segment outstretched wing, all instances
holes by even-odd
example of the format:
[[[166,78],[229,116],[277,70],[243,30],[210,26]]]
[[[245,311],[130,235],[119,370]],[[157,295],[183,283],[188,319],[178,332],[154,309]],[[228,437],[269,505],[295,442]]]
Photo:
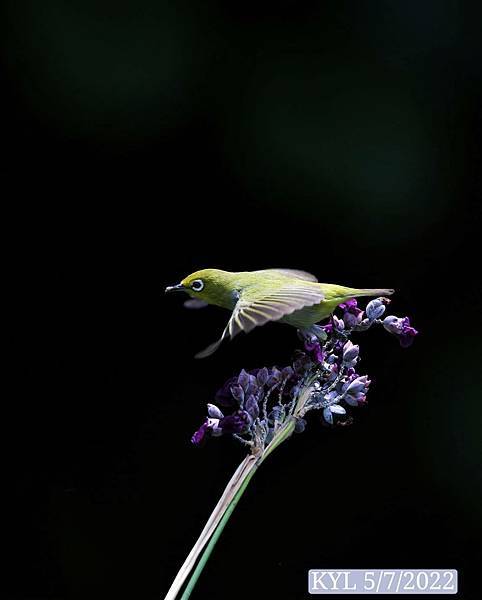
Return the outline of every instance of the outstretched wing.
[[[266,292],[265,296],[245,298],[241,295],[234,309],[231,317],[220,339],[195,356],[198,358],[204,358],[214,353],[223,341],[228,337],[232,339],[243,330],[246,334],[256,327],[261,326],[270,321],[276,321],[302,308],[318,304],[324,300],[324,293],[315,286],[307,285],[301,279],[297,281],[291,281],[275,291]]]
[[[255,272],[260,273],[264,273],[268,274],[273,273],[282,275],[298,279],[314,282],[318,282],[318,280],[315,276],[310,273],[300,270],[294,269],[275,268],[271,269],[266,269]]]
[[[184,306],[185,308],[197,310],[208,306],[208,303],[202,300],[196,298],[194,298],[189,299],[184,302]]]

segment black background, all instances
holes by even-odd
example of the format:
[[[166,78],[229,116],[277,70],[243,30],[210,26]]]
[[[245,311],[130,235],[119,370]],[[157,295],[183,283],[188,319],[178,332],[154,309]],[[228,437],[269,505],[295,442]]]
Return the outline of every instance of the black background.
[[[7,2],[2,10],[4,232],[8,241],[4,257],[14,280],[6,286],[9,366],[13,384],[4,398],[7,450],[5,495],[9,498],[7,548],[11,563],[2,582],[9,598],[157,598],[164,594],[244,452],[224,437],[196,450],[189,442],[218,386],[242,368],[288,363],[296,343],[295,331],[273,324],[233,341],[208,360],[194,361],[193,354],[218,337],[228,316],[219,310],[185,311],[179,297],[164,297],[162,290],[193,271],[207,266],[239,271],[281,265],[315,272],[321,280],[362,287],[394,286],[393,313],[410,316],[421,335],[407,351],[381,330],[360,335],[364,371],[373,378],[369,407],[355,411],[353,427],[326,429],[313,414],[305,433],[292,438],[268,460],[250,485],[200,579],[192,598],[305,598],[309,568],[458,568],[462,598],[475,598],[481,517],[479,337],[480,139],[481,73],[480,20],[469,2],[254,3],[70,2],[47,2]]]

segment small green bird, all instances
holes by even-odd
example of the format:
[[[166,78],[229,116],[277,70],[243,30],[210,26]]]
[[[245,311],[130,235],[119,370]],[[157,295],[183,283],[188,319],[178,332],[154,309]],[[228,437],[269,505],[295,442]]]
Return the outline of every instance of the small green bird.
[[[165,292],[184,291],[192,298],[184,304],[190,308],[200,308],[209,304],[219,306],[233,311],[220,339],[195,356],[202,359],[215,352],[225,338],[232,338],[242,331],[247,333],[256,327],[263,325],[270,321],[277,321],[294,326],[303,332],[331,314],[339,304],[355,297],[366,296],[383,296],[392,294],[394,290],[388,289],[359,289],[331,284],[319,283],[314,276],[303,271],[279,268],[247,272],[229,272],[217,269],[205,269],[197,271],[188,276],[177,285],[167,287]]]

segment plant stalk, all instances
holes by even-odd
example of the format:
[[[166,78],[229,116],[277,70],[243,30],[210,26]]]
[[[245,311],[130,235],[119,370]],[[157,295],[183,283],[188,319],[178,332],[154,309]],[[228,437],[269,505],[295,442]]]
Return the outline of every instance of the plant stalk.
[[[258,455],[253,454],[247,455],[235,472],[194,546],[183,564],[164,600],[175,600],[189,574],[192,570],[198,558],[202,554],[180,600],[187,600],[191,593],[213,550],[226,524],[245,490],[258,467],[274,449],[289,437],[293,432],[296,422],[295,417],[289,417],[284,425],[280,428],[266,448]]]

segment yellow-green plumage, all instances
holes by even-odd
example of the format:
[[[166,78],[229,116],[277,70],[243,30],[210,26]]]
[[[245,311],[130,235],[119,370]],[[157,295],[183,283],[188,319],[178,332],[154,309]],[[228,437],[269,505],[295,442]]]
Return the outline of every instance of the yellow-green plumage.
[[[184,279],[180,284],[166,289],[166,291],[177,290],[185,291],[199,304],[211,304],[232,310],[232,314],[220,340],[196,356],[201,358],[212,354],[226,337],[232,338],[241,331],[247,332],[270,321],[277,321],[291,325],[300,329],[306,329],[329,316],[339,304],[351,298],[363,296],[381,296],[393,293],[391,289],[358,289],[332,284],[319,283],[313,275],[302,271],[286,269],[271,269],[249,272],[229,272],[216,269],[206,269],[195,272]]]

